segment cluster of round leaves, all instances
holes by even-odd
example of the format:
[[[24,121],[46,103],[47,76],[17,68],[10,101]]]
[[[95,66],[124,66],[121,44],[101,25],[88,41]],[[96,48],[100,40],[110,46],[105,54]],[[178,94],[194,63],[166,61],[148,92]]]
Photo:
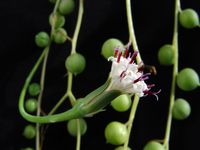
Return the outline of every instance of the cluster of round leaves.
[[[49,19],[49,23],[53,28],[53,33],[51,38],[48,33],[44,31],[38,32],[35,36],[35,42],[38,47],[44,48],[49,46],[52,39],[56,44],[61,44],[65,43],[68,37],[66,30],[63,27],[65,23],[65,19],[64,15],[70,14],[74,9],[75,5],[75,4],[74,0],[61,0],[58,6],[58,11],[55,13],[50,14]],[[66,63],[66,65],[69,69],[70,70],[76,74],[82,72],[85,66],[85,60],[83,56],[79,54],[75,55],[71,55],[70,58],[70,62]],[[29,113],[33,113],[37,110],[37,106],[38,104],[36,99],[34,98],[29,98],[25,103],[25,108]],[[28,139],[32,139],[35,138],[36,132],[36,128],[32,125],[27,125],[24,129],[23,133],[24,137]],[[28,89],[29,95],[33,97],[38,95],[40,92],[40,85],[36,83],[32,83],[29,87]],[[69,133],[74,136],[75,136],[77,128],[76,121],[71,119],[68,123],[68,127]],[[86,122],[82,119],[80,119],[80,130],[82,135],[86,132],[87,126]],[[33,148],[29,147],[25,148],[21,149],[23,150],[33,150]],[[51,0],[49,1],[55,4],[57,0]],[[78,63],[77,62],[81,65],[74,65],[74,63]]]
[[[58,7],[58,11],[55,13],[50,14],[49,19],[49,24],[54,27],[54,30],[52,38],[55,43],[57,44],[61,44],[65,43],[68,37],[67,31],[63,28],[61,27],[63,27],[65,23],[65,19],[64,15],[70,14],[74,9],[75,5],[75,4],[74,0],[61,0]],[[38,33],[37,33],[35,37],[35,42],[38,47],[42,47],[43,48],[48,46],[50,42],[50,37],[48,33],[43,31],[42,31]],[[56,3],[56,0],[50,0],[50,2],[55,3]]]
[[[186,91],[191,91],[195,89],[200,86],[199,79],[199,77],[197,73],[194,69],[190,68],[183,68],[178,74],[176,78],[176,81],[177,85],[181,90]],[[191,110],[190,105],[185,99],[181,98],[177,98],[174,103],[173,108],[172,115],[174,119],[181,120],[185,119],[188,117],[189,117]],[[167,54],[171,51],[173,51],[173,46],[167,45],[166,45],[162,47],[161,48],[158,55],[158,57],[161,65],[170,65],[174,63],[171,63],[174,58],[169,56],[171,56],[171,54],[169,55]],[[167,51],[166,53],[163,51]]]
[[[31,83],[28,88],[28,92],[29,94],[32,98],[27,99],[25,103],[25,108],[29,113],[33,113],[36,112],[38,105],[37,99],[33,97],[35,97],[38,96],[41,91],[41,88],[39,84],[37,83]],[[23,136],[28,139],[34,139],[36,135],[36,131],[35,126],[34,126],[31,124],[27,125],[26,125],[23,131]],[[23,150],[33,150],[33,148],[29,147],[25,148],[21,149]]]
[[[179,88],[184,91],[191,91],[195,89],[200,86],[199,79],[199,77],[197,73],[194,69],[190,68],[184,68],[178,73],[176,81]],[[181,120],[185,119],[190,115],[191,111],[190,105],[185,99],[181,98],[177,98],[175,101],[172,112],[172,115],[174,119]]]
[[[38,104],[37,99],[33,98],[30,98],[26,100],[25,104],[25,108],[29,113],[33,113],[37,110],[37,106]],[[37,83],[33,83],[29,85],[28,90],[29,95],[33,97],[38,96],[41,90],[40,85]]]
[[[120,122],[116,121],[112,121],[106,126],[105,131],[105,138],[107,142],[113,145],[121,145],[125,143],[128,139],[128,135],[127,126],[124,124]],[[132,101],[130,96],[126,94],[122,94],[116,98],[111,102],[111,107],[112,105],[113,109],[119,112],[124,112],[128,110],[131,106]],[[115,149],[116,150],[120,150],[124,149],[123,146],[120,146]],[[128,150],[130,149],[129,147]]]
[[[53,36],[52,37],[55,43],[57,44],[61,44],[65,43],[68,37],[67,33],[65,29],[61,27],[57,27],[59,28],[55,28],[54,33],[53,31]],[[48,46],[50,42],[50,38],[47,32],[42,31],[40,32],[37,34],[36,34],[35,38],[35,42],[38,47],[42,47],[43,48]],[[62,24],[59,23],[56,23],[54,24],[58,26]]]
[[[180,25],[184,27],[185,28],[191,29],[199,26],[199,19],[198,15],[196,11],[190,8],[186,8],[188,9],[181,10],[179,13],[179,21]],[[158,55],[158,59],[160,63],[160,64],[165,65],[173,65],[174,63],[175,52],[174,51],[174,46],[170,44],[166,44],[162,46],[159,50]]]
[[[191,91],[195,89],[200,86],[199,79],[199,77],[197,73],[194,69],[190,68],[183,68],[178,74],[176,78],[176,81],[177,85],[181,90],[186,91]],[[189,8],[187,9],[181,10],[179,14],[179,21],[180,25],[186,28],[190,29],[199,26],[199,18],[197,12],[194,10]],[[191,109],[189,104],[185,99],[181,98],[177,98],[175,101],[173,108],[172,114],[173,118],[178,119],[176,120],[181,120],[185,119],[190,115]],[[161,65],[167,65],[165,66],[173,65],[175,60],[175,53],[174,46],[170,44],[165,44],[159,49],[158,54],[158,59]]]
[[[199,81],[199,77],[197,73],[194,69],[190,68],[185,68],[180,71],[176,77],[176,81],[177,85],[181,90],[186,91],[191,91],[195,89],[200,85]],[[172,108],[172,117],[177,120],[183,120],[189,117],[191,110],[190,104],[185,99],[181,98],[177,98],[174,103],[173,107]],[[199,26],[199,19],[198,15],[194,10],[189,8],[190,9],[185,9],[179,12],[179,22],[182,27],[189,29]],[[175,61],[175,50],[173,45],[169,44],[164,44],[159,50],[158,55],[158,59],[161,65],[170,66],[168,65],[173,65]],[[164,150],[164,149],[163,145],[156,141],[151,141],[145,145],[144,150]]]

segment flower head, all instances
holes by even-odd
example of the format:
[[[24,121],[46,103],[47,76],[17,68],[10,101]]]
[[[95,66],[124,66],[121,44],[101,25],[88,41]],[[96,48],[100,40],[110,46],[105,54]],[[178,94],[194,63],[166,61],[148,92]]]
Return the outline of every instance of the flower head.
[[[140,97],[151,94],[152,95],[158,96],[155,95],[161,91],[155,92],[151,92],[150,89],[155,86],[154,84],[148,85],[144,81],[150,78],[148,77],[152,74],[150,73],[143,74],[144,67],[143,63],[136,64],[135,62],[138,52],[136,51],[133,53],[129,53],[129,51],[127,47],[125,50],[123,50],[115,49],[115,51],[114,56],[108,58],[109,61],[112,61],[112,65],[110,74],[111,78],[111,84],[109,88],[122,91],[123,93],[136,94]]]

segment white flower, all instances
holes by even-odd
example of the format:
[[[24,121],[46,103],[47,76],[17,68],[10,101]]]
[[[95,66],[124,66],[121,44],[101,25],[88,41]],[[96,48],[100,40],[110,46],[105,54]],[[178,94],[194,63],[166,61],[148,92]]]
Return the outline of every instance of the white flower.
[[[112,65],[110,75],[111,79],[111,83],[109,87],[109,89],[118,90],[122,91],[123,93],[136,94],[140,97],[145,96],[143,95],[154,94],[152,95],[158,94],[149,91],[151,87],[155,86],[153,85],[147,85],[145,82],[145,80],[149,78],[150,73],[144,74],[143,73],[143,66],[141,65],[139,65],[134,62],[138,52],[134,52],[131,56],[131,53],[128,53],[128,49],[125,50],[124,54],[122,54],[122,51],[120,51],[117,49],[116,48],[114,56],[108,58],[109,61],[112,61]]]

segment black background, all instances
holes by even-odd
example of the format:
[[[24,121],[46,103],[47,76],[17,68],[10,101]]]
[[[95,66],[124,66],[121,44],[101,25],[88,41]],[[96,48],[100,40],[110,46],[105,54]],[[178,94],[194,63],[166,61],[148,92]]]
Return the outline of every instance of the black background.
[[[41,52],[42,50],[36,47],[34,40],[34,35],[40,31],[51,31],[48,22],[48,16],[54,7],[46,0],[19,0],[1,0],[0,5],[0,71],[0,89],[1,93],[0,106],[0,149],[5,150],[18,150],[22,147],[34,145],[34,141],[26,140],[21,134],[24,127],[28,122],[24,121],[18,112],[18,98],[25,79]],[[133,150],[141,150],[145,143],[152,139],[161,139],[164,135],[169,99],[169,92],[171,80],[172,67],[164,67],[159,65],[157,59],[157,51],[164,43],[171,43],[173,28],[173,21],[174,1],[170,0],[155,1],[135,0],[132,5],[135,29],[138,43],[143,60],[147,64],[156,66],[159,75],[151,77],[151,82],[156,83],[158,89],[163,89],[159,96],[159,102],[153,96],[142,98],[139,105],[133,127],[132,136],[130,140],[130,144]],[[110,64],[100,54],[102,44],[107,39],[113,37],[121,39],[124,43],[128,43],[128,34],[125,9],[125,1],[119,0],[85,0],[85,12],[78,42],[77,51],[83,54],[87,60],[87,66],[85,71],[79,76],[75,77],[73,88],[74,93],[77,97],[81,97],[100,85],[105,81],[110,69]],[[170,146],[172,150],[183,150],[198,149],[199,143],[200,126],[199,94],[199,88],[191,92],[183,92],[177,88],[177,92],[176,96],[186,98],[192,106],[192,112],[190,117],[183,121],[173,121]],[[68,43],[58,46],[53,44],[50,54],[47,71],[45,97],[43,103],[43,107],[45,111],[49,111],[65,91],[67,82],[65,77],[66,71],[64,66],[64,62],[70,50],[70,46]],[[116,120],[124,122],[128,119],[128,113],[117,113],[109,106],[106,112],[101,113],[91,118],[86,118],[88,125],[88,133],[82,137],[82,150],[103,149],[107,150],[114,149],[114,147],[106,143],[104,137],[104,127],[111,121]],[[199,61],[199,55],[200,30],[197,28],[190,30],[179,27],[179,43],[180,51],[179,68],[192,67],[200,74]],[[75,149],[75,138],[69,136],[66,130],[66,123],[58,123],[50,126],[44,144],[44,150],[54,150]],[[67,16],[65,27],[71,37],[72,35],[76,21],[78,1],[76,1],[76,10],[69,16]],[[182,0],[182,8],[192,7],[199,13],[200,4],[199,0],[188,1]],[[39,71],[34,78],[34,81],[39,81]]]

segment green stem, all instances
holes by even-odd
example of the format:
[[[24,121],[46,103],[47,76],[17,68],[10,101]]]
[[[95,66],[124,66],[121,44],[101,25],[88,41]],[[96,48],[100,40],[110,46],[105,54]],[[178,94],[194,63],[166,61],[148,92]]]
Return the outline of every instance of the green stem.
[[[47,47],[47,51],[44,57],[43,64],[42,68],[41,75],[40,83],[41,91],[38,97],[38,103],[37,116],[40,116],[41,112],[41,106],[43,94],[45,82],[46,67],[48,58],[49,51],[50,47],[53,37],[54,30],[55,26],[55,22],[53,22],[51,29],[50,37],[50,41],[48,46]],[[41,142],[40,137],[41,139],[40,134],[40,124],[38,123],[36,123],[36,150],[40,150],[42,146],[40,145],[43,145],[39,142]],[[53,10],[53,14],[55,14],[57,11],[60,1],[61,0],[57,0],[55,6]]]
[[[83,0],[80,0],[79,5],[79,10],[78,15],[77,22],[74,33],[72,40],[72,45],[71,54],[76,53],[76,48],[78,37],[80,30],[82,20],[83,16],[84,10]],[[75,99],[72,92],[72,86],[73,78],[73,74],[68,71],[68,83],[67,90],[66,94],[62,97],[52,110],[51,109],[50,114],[53,114],[57,109],[65,100],[65,99],[69,96],[71,104],[73,105],[75,103]]]
[[[76,49],[78,37],[80,30],[81,25],[84,11],[84,0],[80,0],[79,3],[79,9],[77,22],[76,26],[72,40],[72,45],[71,54],[76,53]],[[68,72],[68,84],[67,93],[69,93],[69,98],[72,105],[74,105],[76,101],[76,100],[72,92],[72,87],[73,77],[72,73]],[[76,150],[80,150],[81,144],[81,139],[80,126],[80,122],[78,119],[77,123],[78,127],[77,125],[78,130],[77,131],[77,135]]]
[[[138,51],[138,54],[136,58],[137,63],[143,62],[142,61],[141,56],[139,50],[136,39],[133,23],[132,15],[131,4],[131,0],[126,0],[126,9],[128,25],[129,34],[129,38],[132,44],[134,51]],[[128,129],[128,138],[124,145],[124,150],[127,150],[130,138],[132,127],[133,122],[135,117],[135,115],[139,101],[140,98],[136,95],[135,94],[134,99],[131,110],[129,117],[129,119],[127,123]]]
[[[47,48],[47,51],[44,57],[42,69],[40,83],[41,90],[39,95],[38,98],[38,105],[37,112],[37,116],[40,116],[41,110],[41,106],[43,93],[44,89],[45,81],[45,76],[46,68],[48,57],[49,50],[50,44],[49,45]],[[40,124],[38,123],[36,123],[36,150],[40,150],[41,149],[40,138]]]
[[[77,119],[77,139],[76,146],[76,150],[80,150],[81,140],[80,126],[80,119]]]
[[[131,0],[126,0],[126,8],[127,18],[128,24],[129,34],[129,38],[132,44],[134,51],[138,51],[138,54],[136,59],[138,64],[139,63],[142,62],[141,56],[139,52],[139,49],[137,43],[134,29],[132,15],[131,4]]]
[[[164,143],[163,143],[167,150],[169,149],[169,145],[170,133],[172,121],[172,109],[174,104],[175,98],[175,93],[176,81],[176,77],[178,73],[178,14],[180,10],[180,2],[179,0],[175,0],[175,5],[174,22],[174,28],[173,35],[172,44],[174,47],[174,56],[175,56],[173,68],[172,79],[171,87],[170,98],[169,108],[167,121],[165,135],[164,139]]]
[[[48,114],[49,115],[50,115],[54,114],[61,104],[65,101],[68,96],[68,93],[65,93],[57,103]]]
[[[70,101],[72,105],[74,105],[76,101],[76,100],[73,94],[72,93],[72,81],[73,77],[72,73],[68,72],[68,85],[67,83],[68,87],[67,85],[67,91],[61,98],[57,103],[52,109],[49,113],[48,115],[51,115],[55,113],[55,112],[59,107],[66,99],[68,96],[70,99]]]
[[[56,2],[53,10],[53,14],[55,14],[56,13],[61,0],[56,0]]]
[[[80,0],[79,3],[79,9],[77,22],[76,26],[72,40],[72,47],[71,54],[76,53],[76,48],[78,36],[79,34],[82,21],[83,13],[84,13],[84,9],[83,4],[84,0]]]
[[[68,77],[67,92],[65,94],[53,108],[50,112],[49,115],[53,114],[57,109],[65,100],[68,96],[70,101],[73,107],[74,103],[75,105],[76,99],[73,94],[72,91],[73,75],[72,73],[68,71]],[[79,3],[79,10],[78,15],[77,22],[74,33],[72,40],[71,38],[72,45],[71,54],[76,53],[76,49],[78,37],[80,30],[83,16],[84,10],[84,6],[83,4],[84,0],[80,0]],[[78,120],[77,124],[78,126],[77,141],[76,146],[76,150],[80,150],[81,137],[80,134],[80,124]]]
[[[134,98],[131,110],[129,117],[129,119],[127,123],[128,137],[128,138],[124,145],[124,150],[127,150],[129,142],[131,133],[132,126],[135,116],[138,104],[139,104],[139,97],[135,95]]]

